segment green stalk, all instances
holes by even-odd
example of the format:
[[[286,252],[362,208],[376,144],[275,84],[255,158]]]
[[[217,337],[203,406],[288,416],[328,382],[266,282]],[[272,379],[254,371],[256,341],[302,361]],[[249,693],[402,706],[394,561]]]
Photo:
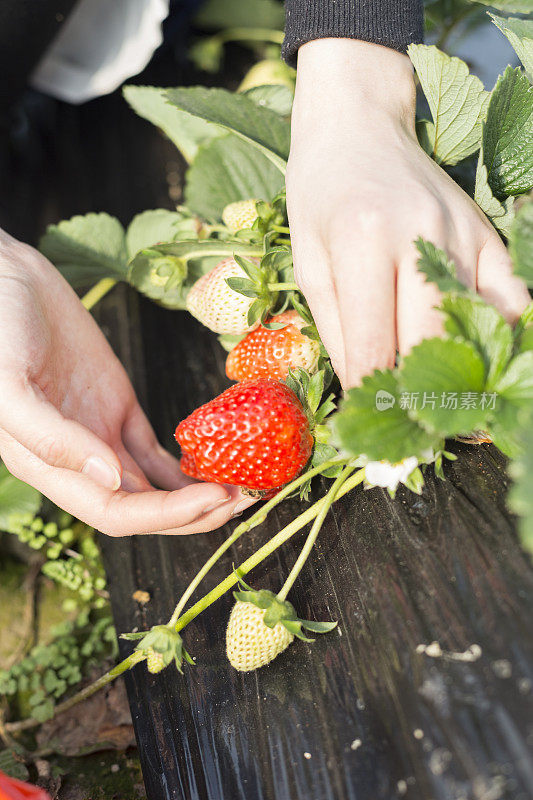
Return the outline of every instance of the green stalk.
[[[65,701],[59,704],[55,707],[53,717],[66,711],[94,694],[109,683],[145,658],[142,652],[135,650],[132,654],[95,681]],[[11,733],[29,730],[40,725],[41,722],[33,718],[29,718],[24,720],[5,724],[5,730]]]
[[[276,232],[288,235],[290,235],[290,228],[285,226],[281,226],[273,224],[270,228]]]
[[[82,297],[81,301],[85,308],[88,310],[92,309],[116,284],[117,280],[110,278],[103,278],[97,283]]]
[[[326,516],[336,498],[337,493],[343,484],[354,470],[355,466],[348,465],[336,479],[328,492],[323,499],[321,507],[314,521],[310,532],[297,560],[277,596],[280,600],[284,601],[293,585],[310,554],[316,540],[321,529]]]
[[[277,534],[239,567],[240,573],[245,575],[313,519],[320,511],[328,497],[328,493]],[[53,717],[71,708],[89,697],[144,659],[142,652],[134,651],[133,653],[98,679],[70,698],[56,706]],[[176,620],[175,630],[179,631],[217,600],[229,589],[237,583],[238,578],[233,572],[186,612],[182,617]],[[364,469],[360,469],[355,474],[346,479],[335,495],[334,502],[356,487],[364,478]],[[33,729],[42,723],[32,718],[5,724],[5,730],[12,733]],[[260,520],[254,524],[260,524]]]
[[[286,283],[276,283],[268,284],[268,289],[273,292],[278,291],[299,291],[298,286],[294,283],[288,282]]]
[[[238,567],[240,573],[244,575],[248,573],[314,518],[327,497],[323,497],[283,529]],[[176,631],[181,630],[233,586],[238,582],[238,576],[233,572],[188,610],[176,623]],[[339,499],[364,480],[364,468],[346,480],[338,491],[335,500]]]
[[[229,548],[236,541],[245,533],[263,522],[272,509],[296,489],[308,480],[329,467],[343,462],[338,459],[332,459],[307,471],[285,486],[280,492],[257,511],[252,517],[241,523],[212,555],[193,579],[180,599],[168,623],[168,627],[174,627],[180,615],[188,600],[199,584],[219,559]]]

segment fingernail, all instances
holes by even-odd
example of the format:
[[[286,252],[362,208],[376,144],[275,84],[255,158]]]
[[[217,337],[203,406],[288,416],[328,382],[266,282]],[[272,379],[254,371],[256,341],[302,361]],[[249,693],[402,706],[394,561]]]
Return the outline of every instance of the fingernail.
[[[81,472],[103,487],[110,490],[115,491],[119,489],[121,485],[121,477],[117,469],[100,457],[94,456],[86,460]]]
[[[256,502],[252,498],[243,500],[235,506],[231,517],[236,517],[241,515],[244,511]]]
[[[202,513],[205,514],[209,513],[217,508],[223,504],[227,503],[230,498],[229,496],[224,497],[226,498],[222,498],[217,501],[211,505],[207,507],[206,507]]]

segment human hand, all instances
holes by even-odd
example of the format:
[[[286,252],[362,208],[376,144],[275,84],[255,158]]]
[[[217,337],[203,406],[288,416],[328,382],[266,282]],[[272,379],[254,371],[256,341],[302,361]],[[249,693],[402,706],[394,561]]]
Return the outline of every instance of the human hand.
[[[102,532],[115,536],[143,533],[195,533],[214,529],[227,522],[240,504],[250,505],[237,488],[205,483],[195,483],[181,473],[178,462],[159,445],[126,374],[94,320],[56,269],[38,252],[0,231],[0,456],[12,474],[41,491],[56,504]],[[168,491],[155,491],[152,483]]]
[[[382,46],[349,39],[322,39],[306,43],[299,49],[296,93],[292,117],[292,142],[287,174],[287,197],[296,280],[308,302],[323,341],[344,389],[356,384],[373,369],[393,367],[397,350],[403,355],[424,338],[442,334],[441,314],[433,307],[439,302],[439,293],[416,269],[418,254],[413,241],[420,236],[443,248],[456,263],[458,278],[499,309],[509,322],[514,322],[530,299],[525,285],[513,275],[509,256],[495,229],[472,200],[419,146],[415,132],[415,94],[413,71],[408,57]]]

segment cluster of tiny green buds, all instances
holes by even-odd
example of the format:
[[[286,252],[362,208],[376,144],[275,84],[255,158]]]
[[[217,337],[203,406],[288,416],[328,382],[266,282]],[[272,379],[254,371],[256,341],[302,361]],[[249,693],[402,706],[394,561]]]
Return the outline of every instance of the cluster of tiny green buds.
[[[173,661],[181,674],[184,658],[190,665],[194,665],[194,661],[184,647],[182,639],[178,632],[167,625],[156,625],[147,632],[140,632],[121,634],[121,638],[128,640],[140,640],[134,649],[142,653],[146,659],[148,671],[153,674],[159,673]]]

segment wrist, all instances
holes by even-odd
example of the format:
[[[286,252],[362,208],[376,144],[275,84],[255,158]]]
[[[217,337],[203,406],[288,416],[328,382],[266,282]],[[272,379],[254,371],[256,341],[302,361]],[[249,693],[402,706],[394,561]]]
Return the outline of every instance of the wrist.
[[[308,42],[299,48],[295,102],[293,112],[293,121],[330,109],[337,117],[363,113],[388,117],[399,121],[409,127],[413,126],[416,100],[413,68],[407,56],[392,49],[375,44],[352,39],[323,38]]]

